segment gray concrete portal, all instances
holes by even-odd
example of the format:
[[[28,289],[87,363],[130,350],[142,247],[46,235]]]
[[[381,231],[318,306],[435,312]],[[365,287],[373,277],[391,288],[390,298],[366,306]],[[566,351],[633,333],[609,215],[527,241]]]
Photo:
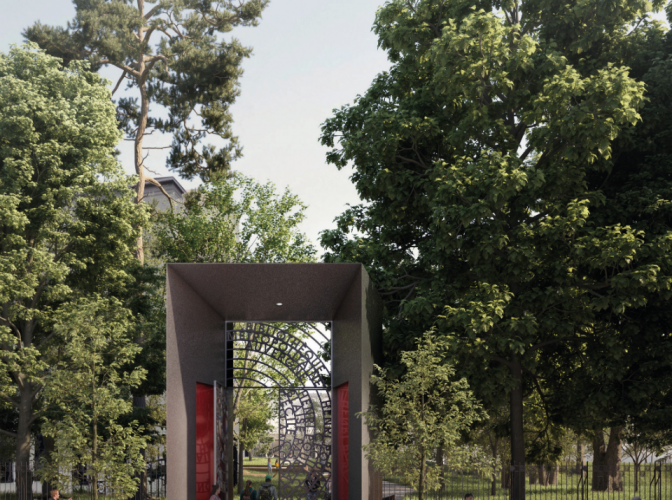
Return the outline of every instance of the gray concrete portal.
[[[225,323],[252,321],[332,321],[332,388],[349,382],[349,477],[348,500],[377,500],[380,489],[380,477],[373,472],[361,448],[370,438],[365,423],[355,414],[367,410],[372,402],[370,377],[381,352],[382,306],[366,272],[361,264],[168,264],[167,272],[167,474],[170,479],[167,486],[168,500],[196,500],[196,382],[211,384],[216,380],[225,381]],[[338,469],[332,472],[334,490],[337,486]],[[333,491],[332,499],[339,499],[339,492]],[[336,442],[336,424],[332,443]]]

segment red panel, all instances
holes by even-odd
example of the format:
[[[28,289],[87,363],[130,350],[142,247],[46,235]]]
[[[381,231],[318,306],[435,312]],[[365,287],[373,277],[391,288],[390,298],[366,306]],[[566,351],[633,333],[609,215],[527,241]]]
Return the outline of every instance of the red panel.
[[[212,385],[197,383],[196,414],[196,476],[197,500],[209,500],[211,487],[214,482],[214,394]]]
[[[349,472],[349,462],[348,458],[349,446],[349,393],[348,382],[336,388],[337,410],[337,447],[336,451],[337,455],[337,491],[339,500],[348,500]]]

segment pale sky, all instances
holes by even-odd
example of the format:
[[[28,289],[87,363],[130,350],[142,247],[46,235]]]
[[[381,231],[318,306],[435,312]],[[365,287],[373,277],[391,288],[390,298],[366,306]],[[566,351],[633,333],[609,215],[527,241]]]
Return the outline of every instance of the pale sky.
[[[385,53],[377,49],[377,40],[371,30],[377,8],[385,0],[271,0],[258,27],[237,29],[234,34],[244,45],[253,47],[255,53],[243,63],[245,73],[241,80],[241,95],[233,108],[234,130],[244,149],[242,159],[234,163],[233,168],[260,181],[272,180],[281,192],[287,186],[309,206],[302,229],[317,246],[319,231],[334,227],[333,219],[343,211],[348,203],[355,204],[360,200],[349,178],[351,170],[339,171],[325,162],[326,149],[319,144],[320,124],[331,115],[333,109],[352,102],[356,95],[365,92],[375,75],[390,68]],[[0,0],[0,51],[8,51],[10,43],[22,43],[21,31],[38,20],[45,24],[64,26],[74,15],[74,8],[70,0]],[[165,168],[165,152],[153,151],[145,164],[160,175],[172,175]],[[134,172],[131,143],[121,143],[122,162],[129,173]],[[171,137],[153,137],[145,142],[149,146],[167,146]],[[116,80],[120,74],[115,68],[103,72],[108,78]],[[187,188],[195,187],[196,183],[179,180]],[[661,13],[655,17],[664,20]]]
[[[287,186],[309,206],[302,229],[318,248],[318,232],[334,226],[333,219],[343,211],[348,203],[355,204],[360,200],[349,178],[351,171],[339,171],[325,162],[326,149],[319,144],[320,124],[332,115],[331,110],[353,101],[357,94],[364,93],[377,73],[390,68],[385,53],[377,49],[377,40],[371,30],[377,8],[385,0],[271,0],[258,27],[237,29],[234,34],[244,45],[253,47],[253,56],[243,62],[245,73],[241,80],[241,95],[232,110],[235,123],[233,129],[243,147],[244,157],[233,164],[234,169],[259,181],[272,180],[281,192]],[[0,0],[0,51],[8,51],[10,43],[22,43],[21,30],[39,20],[44,24],[65,26],[66,22],[74,17],[74,8],[70,0]],[[173,175],[165,169],[165,152],[161,150],[153,152],[145,163],[160,175]],[[133,172],[132,143],[121,143],[122,162],[129,173]],[[170,136],[145,141],[148,146],[164,146],[170,144]],[[119,72],[112,68],[102,73],[110,79],[118,78]],[[190,189],[198,183],[180,180],[183,186]]]

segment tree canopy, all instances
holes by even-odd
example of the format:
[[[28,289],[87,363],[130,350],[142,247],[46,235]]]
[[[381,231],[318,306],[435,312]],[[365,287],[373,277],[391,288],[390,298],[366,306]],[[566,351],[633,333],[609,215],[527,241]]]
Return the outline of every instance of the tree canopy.
[[[19,415],[16,432],[0,431],[16,439],[16,461],[20,464],[29,462],[31,429],[48,408],[42,404],[43,389],[58,357],[56,319],[69,304],[92,293],[113,294],[122,292],[135,278],[128,272],[140,227],[146,222],[147,212],[134,203],[130,179],[123,175],[115,157],[115,147],[120,137],[107,83],[84,62],[73,62],[64,71],[59,60],[46,54],[32,45],[12,48],[8,54],[0,54],[0,234],[0,393]]]
[[[183,210],[159,214],[153,230],[153,255],[166,262],[254,262],[261,263],[294,262],[310,262],[315,260],[316,249],[298,227],[305,218],[306,205],[287,189],[281,194],[277,194],[275,185],[270,182],[263,184],[236,172],[232,177],[203,185],[187,195]]]
[[[386,349],[389,356],[412,345],[414,339],[433,326],[451,341],[451,351],[463,361],[458,365],[479,398],[489,407],[509,404],[512,461],[524,465],[523,394],[533,390],[544,396],[543,385],[558,358],[554,353],[564,348],[563,360],[575,360],[589,343],[610,348],[608,330],[632,312],[656,300],[668,301],[672,276],[669,271],[670,228],[644,237],[643,230],[626,222],[591,217],[606,201],[606,194],[594,180],[608,178],[614,164],[614,140],[642,119],[639,114],[645,99],[645,84],[632,77],[626,63],[643,47],[645,38],[661,31],[646,18],[651,8],[661,8],[662,2],[627,1],[565,2],[550,0],[471,2],[456,0],[394,0],[378,10],[374,30],[393,63],[391,70],[378,76],[367,91],[351,105],[339,109],[323,126],[322,143],[332,148],[327,160],[339,168],[351,163],[355,169],[352,179],[366,205],[352,206],[338,220],[338,229],[322,233],[327,260],[363,261],[387,301]],[[620,363],[616,356],[599,368],[604,373]],[[524,498],[523,489],[514,490],[514,498]]]
[[[242,74],[241,62],[251,54],[251,49],[243,46],[237,39],[225,40],[221,37],[237,26],[256,26],[268,0],[230,1],[170,0],[75,0],[76,17],[65,28],[36,24],[24,31],[24,36],[69,65],[72,61],[87,60],[94,71],[104,66],[116,67],[121,72],[112,94],[125,83],[127,90],[136,92],[136,97],[122,97],[117,100],[117,117],[129,140],[134,142],[134,167],[137,174],[137,200],[142,203],[146,181],[163,190],[160,184],[147,173],[144,159],[154,147],[143,146],[144,137],[157,131],[173,135],[167,166],[186,179],[199,177],[205,181],[216,179],[228,172],[231,162],[241,155],[242,150],[232,131],[232,116],[229,109],[239,94],[239,79]],[[217,137],[225,143],[221,148],[202,143],[210,137]],[[137,250],[139,259],[144,260],[144,250],[140,239]]]
[[[144,368],[124,369],[142,350],[129,334],[134,318],[119,300],[90,294],[63,306],[54,320],[54,328],[58,335],[59,361],[51,367],[49,382],[44,391],[45,402],[55,408],[54,414],[42,427],[43,434],[55,441],[55,449],[50,453],[41,479],[67,488],[72,480],[72,470],[82,466],[94,485],[101,485],[110,492],[112,497],[122,499],[135,492],[139,474],[147,469],[141,452],[146,444],[136,421],[124,426],[119,423],[120,417],[132,413],[131,391],[140,385],[147,372]],[[98,487],[91,493],[94,500],[98,499]]]

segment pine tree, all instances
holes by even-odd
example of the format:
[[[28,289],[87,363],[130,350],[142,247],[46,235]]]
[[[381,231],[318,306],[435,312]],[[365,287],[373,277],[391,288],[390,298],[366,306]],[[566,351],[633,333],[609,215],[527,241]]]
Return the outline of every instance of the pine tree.
[[[136,0],[74,0],[76,15],[66,28],[47,26],[38,23],[23,32],[26,38],[37,43],[50,54],[62,59],[66,67],[73,61],[86,60],[94,71],[104,66],[118,68],[120,75],[112,91],[113,96],[126,82],[126,90],[137,92],[137,97],[122,97],[117,100],[117,117],[126,137],[134,143],[134,166],[137,176],[136,203],[143,203],[146,182],[157,186],[173,205],[173,200],[158,182],[148,174],[145,162],[147,152],[156,148],[143,146],[145,137],[156,132],[173,134],[167,166],[185,179],[199,178],[207,182],[226,176],[232,162],[241,156],[242,149],[232,131],[232,119],[230,108],[239,94],[239,79],[242,74],[242,60],[251,55],[251,49],[243,46],[237,39],[224,40],[221,36],[240,26],[256,26],[269,0]],[[138,237],[135,254],[140,263],[144,263],[145,253],[142,231]],[[142,411],[146,406],[146,392],[134,395],[134,406]],[[218,150],[213,144],[203,144],[211,136],[225,141],[225,145]]]
[[[128,90],[136,90],[138,97],[122,97],[117,100],[117,114],[127,139],[134,141],[134,165],[137,176],[137,202],[142,204],[146,182],[153,184],[170,198],[157,181],[147,174],[144,155],[152,148],[143,146],[144,138],[155,131],[172,134],[168,167],[187,180],[198,176],[206,182],[220,177],[229,170],[231,162],[240,157],[242,150],[233,134],[230,108],[239,94],[238,80],[242,73],[241,63],[252,52],[233,37],[228,43],[220,36],[239,26],[256,26],[268,0],[251,0],[236,2],[229,0],[124,0],[75,0],[76,15],[66,28],[46,26],[38,23],[23,32],[26,38],[37,43],[50,54],[62,58],[66,67],[72,60],[87,60],[94,70],[106,66],[116,67],[121,74],[112,91],[113,96],[125,81]],[[216,136],[226,141],[226,145],[218,150],[212,145],[203,143],[209,136]],[[141,236],[136,251],[139,261],[144,262],[144,250]],[[167,110],[168,117],[159,117],[160,113]]]

